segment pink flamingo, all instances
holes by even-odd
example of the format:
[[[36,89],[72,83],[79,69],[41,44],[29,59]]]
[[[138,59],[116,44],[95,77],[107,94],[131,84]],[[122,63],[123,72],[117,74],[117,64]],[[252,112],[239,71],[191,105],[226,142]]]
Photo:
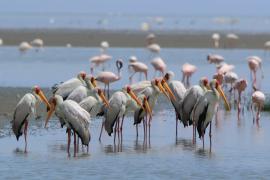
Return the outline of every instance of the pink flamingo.
[[[153,44],[155,39],[156,39],[156,38],[155,34],[151,33],[149,35],[148,34],[146,38],[147,44],[148,45]]]
[[[159,57],[154,58],[151,62],[151,63],[155,70],[155,73],[154,78],[156,74],[156,71],[160,71],[163,77],[166,70],[166,66],[167,67],[164,61]]]
[[[215,64],[219,64],[224,61],[224,57],[220,55],[216,54],[210,54],[208,55],[207,56],[207,60],[210,64],[214,63]]]
[[[261,64],[262,66],[262,59],[257,56],[251,56],[247,58],[248,62],[249,70],[250,68],[252,82],[252,86],[256,86],[257,76],[256,78],[256,73],[259,67],[261,69],[262,77],[263,79],[263,72]]]
[[[252,103],[253,105],[254,103],[257,108],[256,122],[258,123],[260,116],[260,112],[262,109],[264,105],[265,100],[265,96],[263,92],[256,90],[252,95]],[[254,114],[253,111],[252,106],[251,104],[252,114]]]
[[[182,83],[187,87],[191,86],[190,85],[189,79],[192,75],[197,69],[197,67],[191,64],[187,63],[186,63],[184,64],[183,64],[182,68],[181,72],[182,70]],[[186,83],[185,81],[186,78]]]
[[[122,60],[118,60],[116,61],[116,65],[118,72],[118,74],[117,75],[112,72],[104,71],[98,74],[98,76],[94,79],[103,83],[104,83],[105,87],[104,88],[104,92],[106,89],[107,86],[107,92],[108,100],[110,96],[109,95],[109,84],[113,82],[117,81],[121,79],[121,70],[123,66],[123,62]]]
[[[133,56],[130,60],[129,66],[128,67],[133,70],[133,72],[129,78],[130,82],[131,85],[132,83],[132,78],[137,72],[142,73],[144,73],[146,81],[147,79],[147,75],[148,69],[147,65],[141,62],[137,62],[133,60],[135,60]]]
[[[224,63],[217,65],[217,72],[221,74],[225,74],[231,71],[235,68],[235,66],[230,64]]]
[[[241,106],[241,97],[243,90],[244,92],[247,86],[247,81],[245,79],[241,79],[239,80],[235,83],[234,88],[235,89],[238,91],[238,99],[237,103],[238,109],[238,120],[240,116]]]
[[[94,68],[97,67],[102,64],[103,66],[103,70],[105,69],[104,64],[106,62],[112,59],[112,57],[108,55],[104,54],[100,54],[102,55],[94,56],[91,58],[90,59],[90,64],[91,62],[90,69],[92,75],[94,72]]]

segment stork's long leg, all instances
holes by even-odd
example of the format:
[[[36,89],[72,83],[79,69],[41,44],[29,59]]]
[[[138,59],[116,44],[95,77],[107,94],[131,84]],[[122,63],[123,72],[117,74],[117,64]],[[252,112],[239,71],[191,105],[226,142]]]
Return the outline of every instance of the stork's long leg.
[[[25,154],[27,151],[27,134],[28,124],[28,120],[25,120],[24,127],[24,131],[25,145]]]
[[[211,131],[212,127],[211,129],[212,124],[211,126],[212,123],[210,121],[210,128],[209,132],[210,146],[210,151],[211,153],[212,143],[212,136]]]
[[[120,128],[121,139],[121,143],[122,141],[123,133],[122,135],[123,129],[123,124],[125,116],[126,115],[123,115]]]
[[[99,141],[101,141],[102,132],[104,127],[104,122],[102,122],[102,124],[99,137]]]
[[[149,140],[149,147],[150,145],[150,139],[151,131],[150,133],[151,127],[151,120],[152,120],[150,116],[149,119],[148,123],[149,129],[149,138],[148,136]],[[147,117],[146,116],[146,118],[147,118]]]
[[[79,136],[77,134],[77,147],[76,151],[78,154],[79,150]]]
[[[110,95],[109,84],[108,85],[107,93],[108,95],[108,99],[110,99]]]
[[[75,132],[76,131],[73,131],[74,139],[74,157],[76,157],[77,148],[76,141],[77,137],[75,136],[77,136]]]
[[[70,140],[71,136],[71,129],[68,128],[67,131],[68,135],[68,139],[67,150],[68,156],[70,156],[70,144],[71,138]]]
[[[136,139],[138,139],[138,124],[136,124]]]
[[[118,130],[118,125],[119,121],[118,120],[120,119],[117,119],[116,122],[114,129],[114,146],[115,144],[116,138],[117,128]]]
[[[176,141],[178,137],[178,116],[176,111],[175,110],[176,120]]]

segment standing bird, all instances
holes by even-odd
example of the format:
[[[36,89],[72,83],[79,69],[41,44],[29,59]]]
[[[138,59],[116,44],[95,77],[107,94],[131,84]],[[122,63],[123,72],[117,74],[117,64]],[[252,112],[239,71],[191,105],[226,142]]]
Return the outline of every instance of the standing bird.
[[[173,95],[173,98],[170,98],[172,104],[175,110],[176,120],[176,137],[177,139],[178,129],[178,120],[182,120],[181,115],[182,114],[181,109],[181,104],[183,100],[184,96],[185,92],[186,94],[186,89],[184,85],[180,81],[172,80],[172,78],[174,75],[174,73],[169,71],[169,72],[165,74],[164,78],[162,79],[161,83],[165,89],[170,89]],[[163,82],[165,81],[166,83],[167,81],[168,87],[165,86],[167,85]],[[182,121],[185,127],[187,125]]]
[[[228,48],[233,48],[234,47],[236,42],[239,40],[239,36],[237,36],[237,35],[233,33],[230,33],[226,35],[226,36],[228,43]]]
[[[216,79],[214,79],[210,82],[210,86],[211,90],[208,91],[199,99],[194,108],[191,115],[196,127],[200,138],[202,137],[203,141],[203,149],[204,147],[204,137],[205,131],[208,125],[209,123],[210,125],[209,135],[210,139],[210,153],[211,151],[212,142],[211,139],[211,122],[220,98],[220,96],[222,97],[225,103],[225,106],[226,110],[230,110],[230,107],[228,102],[221,87]]]
[[[266,99],[264,93],[260,91],[256,90],[257,91],[253,92],[252,97],[252,104],[255,104],[256,108],[257,106],[257,111],[256,120],[257,124],[258,124],[260,117],[260,113],[264,105],[265,99]],[[253,112],[253,108],[252,110],[252,114],[254,114]],[[252,105],[251,106],[252,108]]]
[[[166,70],[166,66],[167,67],[165,63],[162,58],[158,57],[157,57],[155,58],[151,61],[151,63],[155,70],[154,76],[155,78],[156,72],[157,71],[159,71],[162,75],[163,77]]]
[[[182,71],[182,83],[188,88],[190,86],[190,82],[189,80],[191,76],[192,76],[195,71],[196,73],[197,67],[191,64],[187,63],[184,63],[186,64],[183,64],[181,71]],[[185,80],[186,78],[186,82]]]
[[[116,134],[117,130],[119,133],[119,128],[122,132],[122,127],[124,119],[125,114],[129,111],[133,111],[137,109],[139,107],[138,106],[143,108],[144,109],[142,104],[141,102],[129,86],[128,86],[121,91],[118,91],[114,93],[109,101],[109,108],[107,109],[106,110],[104,115],[105,119],[104,123],[105,129],[110,137],[113,131],[113,127],[115,126],[114,131],[114,144],[115,142]],[[149,110],[149,105],[147,105],[147,111],[149,114],[152,110]],[[122,118],[122,122],[120,122],[120,118]],[[102,130],[101,128],[101,132],[100,135],[101,137]],[[103,123],[102,126],[103,128]]]
[[[199,85],[195,85],[193,86],[185,92],[184,97],[180,105],[181,117],[181,121],[183,122],[184,126],[187,126],[193,124],[193,132],[196,132],[195,131],[195,126],[192,120],[191,114],[197,102],[205,93],[209,89],[210,89],[208,82],[208,80],[206,77],[202,77],[199,82]],[[193,134],[193,144],[195,141],[194,133]]]
[[[100,43],[101,49],[101,54],[106,54],[107,49],[110,47],[109,43],[107,41],[103,41]]]
[[[249,70],[250,68],[252,82],[252,86],[257,86],[257,78],[256,73],[259,68],[260,68],[261,72],[261,76],[262,80],[264,78],[262,66],[262,59],[257,56],[251,56],[247,58],[248,62]]]
[[[220,35],[217,33],[213,33],[212,36],[212,38],[214,42],[214,46],[215,48],[219,48]]]
[[[217,73],[225,75],[223,74],[225,74],[231,71],[235,68],[235,66],[230,64],[224,63],[220,63],[222,64],[219,64],[215,67],[217,67]]]
[[[12,129],[18,141],[20,136],[24,133],[25,143],[25,152],[27,152],[27,134],[28,124],[29,118],[30,120],[32,116],[36,116],[36,110],[39,100],[43,101],[47,105],[47,109],[51,109],[49,103],[41,89],[37,86],[34,86],[31,93],[28,93],[23,96],[16,106],[13,116],[13,120],[11,121],[12,127]],[[24,129],[23,131],[22,133],[22,129]]]
[[[155,34],[151,33],[148,35],[147,35],[146,39],[147,45],[153,44],[156,38]]]
[[[121,70],[123,66],[123,61],[120,59],[116,61],[116,65],[118,73],[117,75],[111,72],[105,71],[99,73],[95,79],[97,81],[104,83],[105,87],[104,85],[104,92],[106,89],[107,86],[107,95],[108,99],[110,97],[109,94],[109,87],[110,83],[117,81],[121,79]]]
[[[24,41],[20,43],[19,47],[19,51],[22,53],[24,53],[32,48],[32,47],[28,42]]]
[[[147,49],[151,52],[155,54],[159,54],[159,53],[161,49],[159,44],[155,43],[151,44],[150,43],[147,47]]]
[[[210,64],[214,63],[215,64],[219,64],[224,61],[224,57],[220,55],[216,54],[210,54],[208,55],[207,56],[207,60]]]
[[[90,118],[90,114],[82,108],[79,104],[74,101],[70,100],[66,100],[64,101],[62,97],[58,95],[55,95],[51,100],[51,108],[49,112],[48,113],[45,124],[45,128],[46,128],[49,120],[54,111],[62,124],[63,121],[66,127],[67,127],[68,139],[67,152],[70,157],[70,144],[71,130],[73,131],[74,139],[74,158],[76,155],[76,133],[79,137],[83,145],[87,146],[87,153],[88,151],[89,143],[91,138],[89,128]]]
[[[84,80],[86,76],[86,73],[83,71],[81,71],[77,76],[77,77],[70,79],[64,82],[59,84],[55,84],[52,88],[53,93],[54,95],[58,95],[62,96],[65,101],[67,97],[68,97],[73,90],[80,86],[85,84]]]
[[[2,38],[0,38],[0,46],[4,44],[4,42]]]
[[[224,81],[226,84],[230,84],[231,86],[231,90],[230,88],[229,92],[232,92],[234,83],[238,80],[238,75],[234,72],[227,72],[224,76]]]
[[[148,86],[144,83],[134,84],[133,87],[140,89],[142,89],[137,86],[140,85],[141,85],[145,88],[136,94],[139,96],[144,95],[149,103],[150,109],[153,109],[155,105],[160,94],[162,93],[169,99],[175,99],[174,95],[173,94],[165,81],[162,86],[161,81],[162,80],[156,79],[155,79],[151,81],[149,86]],[[134,114],[134,125],[136,125],[137,135],[138,138],[138,134],[137,125],[141,123],[141,121],[145,118],[146,112],[141,108],[139,109],[137,109]],[[145,129],[144,128],[145,136],[147,133],[147,126],[148,124],[149,132],[149,140],[150,138],[151,117],[150,117],[147,123],[147,118],[145,123],[145,121],[142,122],[146,124]],[[164,87],[168,88],[165,91]],[[168,95],[167,93],[168,91]]]
[[[241,100],[242,92],[245,91],[245,90],[247,86],[247,81],[244,79],[240,79],[235,83],[234,88],[235,89],[238,91],[238,99],[237,103],[238,109],[238,119],[240,119],[241,104]]]
[[[135,61],[137,62],[130,62],[128,66],[128,68],[132,70],[133,72],[130,76],[129,78],[130,82],[131,85],[132,83],[132,78],[137,72],[139,73],[143,73],[145,76],[146,81],[147,79],[148,68],[147,65],[141,62]],[[133,58],[131,59],[129,60],[136,60]]]
[[[106,54],[102,54],[100,55],[91,57],[89,61],[90,61],[90,71],[93,76],[94,70],[94,68],[99,66],[100,65],[104,66],[102,68],[103,72],[105,69],[105,68],[104,64],[108,61],[112,59],[112,56],[110,56]]]
[[[37,49],[35,50],[38,51],[43,48],[44,44],[43,40],[39,38],[35,39],[34,40],[30,42],[33,47]]]

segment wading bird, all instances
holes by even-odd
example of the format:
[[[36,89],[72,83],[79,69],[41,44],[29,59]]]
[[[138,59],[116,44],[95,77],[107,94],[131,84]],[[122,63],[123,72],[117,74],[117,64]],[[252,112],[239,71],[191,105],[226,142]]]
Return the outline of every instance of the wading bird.
[[[35,39],[29,43],[35,48],[36,48],[36,51],[38,51],[43,48],[44,44],[43,40],[39,38]]]
[[[207,60],[210,64],[214,63],[212,64],[219,64],[224,61],[224,57],[220,56],[222,55],[214,54],[211,54],[207,55]]]
[[[181,113],[181,120],[185,126],[193,124],[193,127],[195,131],[195,127],[192,120],[191,119],[191,114],[197,102],[205,93],[209,89],[210,89],[208,82],[208,80],[206,77],[202,77],[199,82],[199,85],[195,85],[193,86],[185,92],[184,96],[179,108]],[[195,139],[194,135],[193,138],[193,144],[195,140]]]
[[[20,43],[19,47],[19,51],[22,53],[24,53],[32,48],[32,47],[28,42],[24,41]]]
[[[152,66],[153,66],[155,71],[154,76],[155,77],[157,71],[159,71],[162,75],[163,76],[166,70],[166,66],[167,67],[165,63],[162,58],[158,57],[154,58],[151,62]]]
[[[90,71],[93,76],[94,72],[94,68],[95,68],[101,65],[103,66],[102,69],[104,72],[105,68],[104,64],[108,61],[112,59],[112,56],[111,56],[104,54],[100,54],[102,55],[94,56],[91,58],[90,59]]]
[[[238,93],[238,99],[237,103],[238,109],[238,119],[240,119],[241,104],[241,100],[242,92],[245,91],[245,90],[247,86],[247,81],[244,79],[239,79],[236,83],[235,82],[234,89],[236,89]]]
[[[54,111],[56,115],[59,119],[62,125],[63,121],[65,123],[64,124],[67,128],[68,137],[67,152],[70,157],[70,146],[71,130],[73,131],[74,141],[74,156],[76,156],[77,149],[76,142],[76,133],[79,137],[83,145],[87,146],[87,151],[88,153],[88,149],[90,140],[89,122],[90,124],[90,114],[82,108],[79,104],[74,101],[70,100],[66,100],[64,101],[62,97],[58,95],[56,95],[51,99],[50,104],[51,108],[47,115],[46,121],[45,123],[45,127],[46,129],[49,120]]]
[[[214,42],[214,46],[215,48],[219,48],[220,35],[217,33],[213,33],[212,36],[212,38]]]
[[[225,106],[226,110],[230,110],[230,107],[228,102],[221,87],[216,79],[214,79],[210,82],[210,86],[211,90],[207,91],[198,101],[195,106],[191,114],[193,122],[194,122],[198,132],[199,136],[199,138],[203,138],[203,147],[204,149],[204,137],[205,131],[208,125],[210,124],[209,136],[210,140],[210,153],[211,151],[212,142],[211,139],[211,123],[214,113],[215,115],[215,110],[219,101],[221,95],[225,103]],[[195,134],[195,130],[193,133]]]
[[[24,134],[25,142],[25,152],[27,152],[27,137],[28,121],[34,116],[36,116],[36,110],[39,100],[43,101],[47,105],[47,109],[51,109],[49,103],[41,89],[37,86],[34,86],[31,93],[28,93],[23,96],[16,106],[13,116],[13,120],[11,121],[12,127],[12,129],[18,141],[21,135]]]
[[[147,65],[141,62],[130,62],[128,66],[133,72],[130,76],[129,78],[130,82],[131,85],[132,83],[132,79],[134,75],[138,72],[139,73],[143,73],[145,76],[145,80],[147,80],[147,77],[148,69]],[[133,58],[132,60],[134,60]]]
[[[182,83],[188,88],[190,86],[190,82],[189,80],[192,75],[196,72],[197,68],[197,67],[191,64],[187,63],[186,63],[184,64],[183,65],[181,70],[182,72]]]
[[[104,92],[106,89],[107,86],[107,95],[108,99],[110,97],[109,94],[109,87],[110,83],[112,83],[121,79],[121,70],[123,66],[123,61],[121,59],[116,61],[116,65],[118,73],[117,75],[111,72],[105,71],[99,73],[95,79],[97,81],[104,83],[105,87],[104,85]]]
[[[113,131],[113,127],[115,127],[114,130],[114,144],[115,142],[116,136],[116,132],[119,132],[119,130],[122,132],[124,117],[127,112],[137,110],[138,106],[144,109],[145,110],[141,102],[129,86],[128,86],[121,91],[118,91],[114,93],[109,101],[109,108],[107,109],[106,110],[104,115],[105,119],[104,124],[101,124],[105,126],[105,130],[106,130],[109,136],[110,136]],[[148,102],[146,100],[146,109],[147,113],[151,113],[151,111],[149,108]],[[101,138],[102,128],[101,130],[100,136]],[[122,121],[120,121],[120,118],[122,118]]]
[[[265,100],[265,96],[263,92],[256,90],[258,91],[255,91],[252,95],[252,104],[254,104],[257,109],[256,120],[257,124],[259,121],[260,117],[260,113],[264,105]],[[252,110],[252,114],[254,114],[253,111],[253,107]],[[252,108],[252,105],[251,106]]]
[[[55,84],[52,88],[53,92],[54,95],[58,95],[62,96],[64,100],[68,97],[73,90],[80,86],[85,84],[84,80],[86,76],[86,73],[82,71],[77,76],[77,77],[70,79],[64,82],[59,84]]]
[[[261,76],[262,80],[264,78],[262,66],[262,59],[257,56],[251,56],[247,58],[248,62],[249,70],[250,68],[252,82],[252,86],[256,86],[257,88],[257,78],[256,73],[259,68],[261,71]]]

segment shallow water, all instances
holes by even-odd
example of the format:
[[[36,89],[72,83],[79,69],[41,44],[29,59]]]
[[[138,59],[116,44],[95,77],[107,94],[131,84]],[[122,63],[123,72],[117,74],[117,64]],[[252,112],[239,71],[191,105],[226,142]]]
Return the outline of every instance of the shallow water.
[[[124,124],[122,145],[117,144],[113,145],[113,138],[104,133],[101,144],[98,140],[98,136],[101,119],[93,119],[90,129],[92,135],[89,154],[84,153],[80,150],[78,157],[67,157],[66,148],[66,135],[65,130],[60,128],[59,122],[55,119],[51,120],[48,131],[43,128],[43,121],[31,121],[30,126],[28,153],[23,153],[24,146],[24,142],[22,137],[18,143],[13,135],[10,135],[10,129],[8,121],[2,121],[1,128],[2,133],[0,140],[0,160],[1,158],[0,170],[2,179],[11,178],[25,178],[29,179],[44,178],[62,179],[67,178],[92,178],[96,179],[119,178],[123,179],[138,178],[162,179],[169,178],[177,179],[182,178],[206,178],[210,179],[223,178],[264,178],[270,175],[269,164],[269,160],[270,156],[268,152],[270,148],[268,141],[270,134],[267,129],[270,125],[269,117],[269,113],[262,113],[261,121],[259,126],[253,124],[250,112],[246,111],[241,120],[237,122],[235,110],[225,113],[221,110],[217,121],[213,120],[212,132],[213,136],[213,142],[212,153],[209,152],[209,143],[207,135],[205,141],[205,150],[202,149],[202,141],[197,138],[197,144],[193,146],[192,139],[192,127],[187,128],[179,127],[178,139],[175,141],[175,126],[174,113],[171,106],[163,103],[159,103],[153,119],[151,133],[151,143],[146,145],[143,141],[142,125],[140,128],[139,137],[136,142],[135,130],[131,117],[127,117]],[[73,145],[71,145],[71,155],[73,151]]]
[[[50,47],[46,48],[39,52],[33,50],[21,55],[16,47],[0,47],[0,85],[6,87],[31,87],[36,84],[37,84],[43,87],[50,87],[56,83],[66,80],[75,76],[79,71],[83,70],[89,73],[90,71],[90,67],[89,58],[100,53],[99,48],[76,48]],[[167,65],[167,69],[175,72],[175,79],[182,79],[181,66],[186,62],[196,65],[198,69],[191,79],[191,84],[196,84],[201,76],[205,76],[211,78],[215,71],[215,65],[209,65],[206,60],[207,53],[217,53],[223,55],[227,63],[236,65],[234,71],[238,74],[240,78],[246,78],[249,82],[250,78],[250,74],[246,59],[248,56],[255,55],[259,56],[263,59],[264,79],[262,82],[270,82],[270,72],[266,70],[270,69],[270,56],[265,54],[263,50],[222,49],[218,50],[212,49],[183,49],[165,48],[161,50],[160,56],[163,58]],[[139,60],[145,62],[149,67],[149,78],[152,78],[154,74],[153,69],[150,63],[154,55],[150,53],[145,49],[141,48],[110,48],[107,53],[114,57],[112,60],[105,65],[106,69],[111,71],[116,72],[115,61],[120,58],[124,60],[124,64],[121,81],[116,82],[110,86],[113,89],[118,89],[129,83],[128,76],[128,58],[132,55],[136,55]],[[270,92],[270,85],[265,83],[261,85],[261,89],[265,92]],[[134,81],[139,81],[139,75],[134,75]],[[102,70],[100,66],[95,73],[96,74]],[[260,72],[258,72],[258,79],[261,80]]]
[[[0,121],[0,172],[2,178],[20,178],[35,179],[39,178],[62,179],[66,178],[73,179],[77,178],[112,179],[120,178],[125,179],[129,178],[140,179],[144,178],[153,179],[206,178],[210,179],[225,178],[264,178],[270,175],[269,162],[270,157],[269,153],[270,145],[267,141],[270,137],[268,129],[270,125],[269,116],[267,112],[262,113],[259,127],[253,123],[252,114],[245,108],[240,121],[237,120],[236,111],[226,112],[220,111],[218,121],[213,120],[213,142],[212,153],[209,152],[209,146],[208,135],[206,139],[205,151],[202,147],[202,143],[198,138],[196,146],[192,144],[192,128],[179,127],[178,140],[175,139],[175,117],[172,107],[163,97],[155,108],[151,132],[151,143],[146,145],[143,141],[142,134],[143,134],[141,125],[139,138],[136,142],[135,130],[133,126],[132,117],[127,117],[124,124],[122,145],[113,145],[113,137],[109,137],[106,133],[103,134],[102,143],[98,142],[98,137],[101,119],[93,119],[90,128],[92,136],[90,144],[90,153],[86,154],[81,151],[76,158],[72,157],[68,158],[66,151],[66,136],[65,129],[61,129],[57,119],[52,119],[48,130],[43,128],[43,119],[30,121],[28,154],[23,153],[24,147],[23,137],[18,143],[11,131],[9,121],[5,118]],[[89,57],[100,53],[98,48],[46,48],[40,52],[31,51],[21,55],[15,47],[0,47],[0,82],[1,86],[22,87],[30,87],[35,84],[45,87],[49,87],[56,83],[72,77],[81,70],[89,71]],[[206,76],[210,78],[215,71],[214,65],[207,64],[206,57],[209,52],[223,54],[227,63],[232,63],[236,66],[235,71],[242,77],[246,77],[249,81],[249,72],[246,60],[246,56],[255,55],[263,57],[263,65],[265,76],[264,82],[270,82],[270,68],[269,57],[265,56],[262,50],[235,50],[191,49],[162,49],[160,56],[165,59],[169,70],[174,70],[176,79],[181,79],[180,66],[187,61],[195,65],[199,68],[192,78],[192,84],[196,84],[201,76]],[[148,66],[152,55],[144,49],[132,48],[111,48],[108,53],[115,58],[106,65],[107,69],[115,71],[114,63],[116,58],[123,58],[127,63],[129,55],[136,55],[141,60],[145,60]],[[123,70],[124,75],[122,80],[112,85],[112,89],[118,89],[128,83],[127,64],[125,63]],[[266,83],[261,86],[265,93],[270,92],[270,85]],[[153,68],[149,65],[150,73],[148,77],[153,77]],[[138,74],[135,79],[138,80]]]

